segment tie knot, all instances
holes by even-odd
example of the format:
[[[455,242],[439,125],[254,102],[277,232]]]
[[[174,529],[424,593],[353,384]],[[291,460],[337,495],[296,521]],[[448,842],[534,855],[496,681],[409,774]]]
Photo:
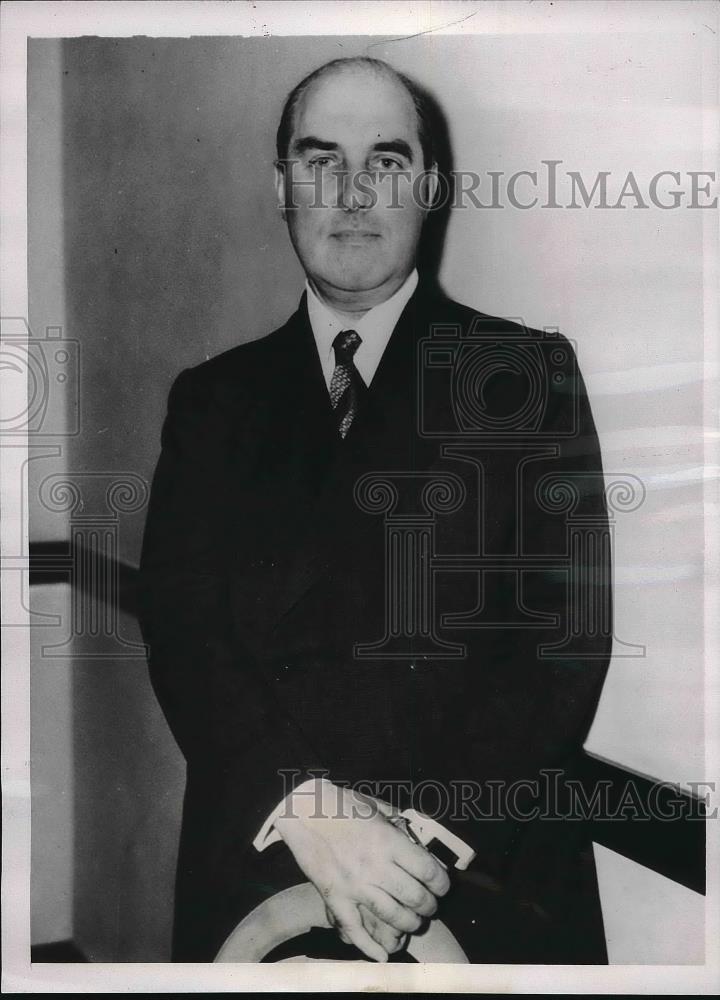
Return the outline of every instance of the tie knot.
[[[350,364],[361,342],[361,338],[355,330],[342,330],[333,340],[333,347],[335,354],[336,364]]]

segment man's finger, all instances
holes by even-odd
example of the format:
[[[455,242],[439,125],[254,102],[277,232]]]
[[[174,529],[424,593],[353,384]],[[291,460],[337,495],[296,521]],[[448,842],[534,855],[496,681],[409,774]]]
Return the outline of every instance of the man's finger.
[[[331,907],[327,905],[325,906],[329,926],[337,931],[339,937],[345,944],[349,945],[353,944],[344,930],[339,924],[337,919]]]
[[[400,951],[406,936],[376,916],[366,907],[362,903],[357,906],[365,928],[376,941],[390,954]]]
[[[380,944],[374,940],[364,927],[361,921],[357,925],[347,931],[350,941],[360,950],[370,958],[378,962],[383,963],[387,962],[389,956],[387,950]]]
[[[444,896],[450,888],[450,880],[446,870],[426,849],[412,842],[407,838],[395,842],[393,849],[393,859],[399,867],[421,883],[436,896]]]
[[[382,920],[369,910],[364,904],[360,903],[358,909],[365,927],[368,932],[390,955],[400,949],[407,936]]]
[[[347,903],[347,906],[334,907],[334,911],[338,929],[343,940],[354,945],[368,957],[378,962],[388,962],[388,952],[372,938],[363,925],[361,917],[356,906]]]
[[[435,895],[425,888],[423,884],[400,867],[393,865],[383,872],[381,881],[375,883],[401,904],[420,916],[427,917],[433,916],[437,910],[437,901]]]
[[[399,903],[383,889],[374,885],[364,886],[362,901],[372,913],[402,933],[411,933],[419,929],[422,924],[422,919],[413,911]]]

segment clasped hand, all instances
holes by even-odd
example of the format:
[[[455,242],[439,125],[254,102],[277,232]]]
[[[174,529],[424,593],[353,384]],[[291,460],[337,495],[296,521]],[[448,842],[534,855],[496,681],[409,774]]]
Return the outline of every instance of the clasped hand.
[[[425,918],[431,917],[437,910],[437,899],[448,891],[450,882],[444,867],[423,847],[414,843],[389,820],[398,811],[382,801],[324,781],[310,794],[304,791],[291,798],[285,814],[276,820],[276,827],[301,869],[323,897],[330,924],[337,929],[343,941],[353,944],[370,958],[382,962],[403,946],[406,934],[419,930]]]

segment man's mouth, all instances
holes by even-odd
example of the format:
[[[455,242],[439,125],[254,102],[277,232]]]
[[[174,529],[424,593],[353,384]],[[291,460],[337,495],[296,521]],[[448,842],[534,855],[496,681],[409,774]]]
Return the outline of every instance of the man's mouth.
[[[380,234],[376,232],[353,229],[343,229],[331,233],[331,238],[335,239],[342,243],[346,243],[350,244],[354,243],[361,244],[367,241],[371,241],[380,238]]]

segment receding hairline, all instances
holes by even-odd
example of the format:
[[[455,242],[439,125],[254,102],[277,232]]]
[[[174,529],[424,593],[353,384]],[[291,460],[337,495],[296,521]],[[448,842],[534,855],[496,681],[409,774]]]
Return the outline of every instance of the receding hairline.
[[[384,78],[394,83],[404,93],[414,110],[415,104],[415,98],[408,84],[403,78],[401,74],[388,64],[379,62],[365,62],[349,59],[330,62],[318,68],[308,81],[306,86],[302,90],[295,105],[294,112],[296,116],[301,105],[316,88],[326,80],[334,76],[367,74],[379,78]]]
[[[405,96],[413,119],[417,120],[417,114],[414,98],[408,87],[394,69],[386,64],[380,65],[349,61],[347,63],[327,64],[327,68],[321,66],[317,74],[302,91],[293,109],[291,120],[292,129],[288,139],[291,146],[296,129],[298,121],[309,100],[322,84],[333,77],[370,74],[376,78],[390,80]],[[416,127],[418,142],[420,141],[419,131]]]
[[[289,151],[296,132],[297,121],[309,96],[315,88],[327,78],[344,74],[358,74],[365,73],[392,81],[406,96],[412,110],[416,125],[416,136],[424,157],[426,153],[426,142],[423,134],[427,132],[419,103],[419,96],[412,81],[383,61],[361,56],[333,60],[320,66],[297,84],[286,100],[280,125],[289,111],[289,128],[285,137],[285,154]],[[430,147],[432,152],[432,139],[430,135]],[[431,151],[430,161],[435,159]],[[278,149],[279,157],[282,152]]]

